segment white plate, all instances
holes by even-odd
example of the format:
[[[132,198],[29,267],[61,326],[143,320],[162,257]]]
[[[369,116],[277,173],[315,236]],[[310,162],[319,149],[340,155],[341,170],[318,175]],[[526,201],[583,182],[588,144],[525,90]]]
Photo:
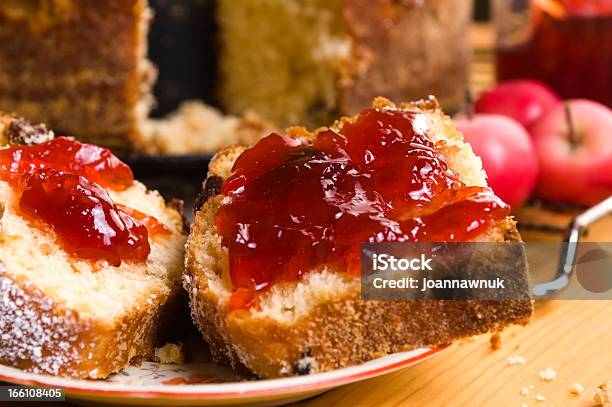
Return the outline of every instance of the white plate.
[[[209,362],[178,365],[168,365],[146,362],[139,367],[131,367],[103,381],[87,380],[74,380],[24,372],[4,365],[0,365],[0,381],[18,384],[58,387],[65,389],[67,397],[80,404],[132,405],[149,406],[191,405],[196,406],[225,405],[252,405],[267,406],[293,402],[313,396],[336,387],[386,374],[417,363],[439,352],[442,348],[435,349],[420,349],[409,352],[393,354],[359,365],[317,374],[287,378],[264,380],[245,380],[238,377],[230,369]]]

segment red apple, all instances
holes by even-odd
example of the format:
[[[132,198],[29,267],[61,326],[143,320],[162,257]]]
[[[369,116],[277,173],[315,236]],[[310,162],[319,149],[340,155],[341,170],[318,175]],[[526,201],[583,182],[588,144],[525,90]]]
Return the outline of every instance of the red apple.
[[[474,105],[474,109],[476,113],[481,113],[500,114],[514,119],[527,128],[550,108],[558,103],[560,99],[551,89],[537,80],[512,80],[500,83],[493,89],[481,95]]]
[[[514,120],[501,115],[485,114],[476,114],[472,118],[460,117],[456,119],[457,128],[463,133],[465,140],[469,143],[476,154],[481,157],[484,169],[487,174],[488,184],[499,197],[513,207],[518,207],[528,198],[536,185],[538,170],[537,158],[533,144],[526,130]]]
[[[592,205],[612,195],[612,111],[604,105],[592,101],[579,99],[560,103],[531,126],[531,133],[539,159],[541,169],[540,178],[537,188],[537,195],[543,199],[581,205]],[[568,120],[565,102],[570,115],[570,120]],[[574,131],[570,132],[570,122]]]

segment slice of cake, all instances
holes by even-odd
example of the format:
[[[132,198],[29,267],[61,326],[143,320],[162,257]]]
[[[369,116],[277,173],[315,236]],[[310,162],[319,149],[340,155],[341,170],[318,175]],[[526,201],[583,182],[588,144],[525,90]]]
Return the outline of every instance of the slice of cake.
[[[146,59],[148,26],[151,14],[146,0],[103,0],[92,2],[73,0],[43,0],[37,1],[3,0],[0,5],[0,110],[12,111],[36,121],[44,122],[61,134],[77,137],[82,140],[113,148],[129,149],[140,137],[140,124],[147,117],[151,103],[150,88],[155,75],[154,70]]]
[[[285,135],[271,134],[251,148],[233,147],[220,151],[212,161],[188,242],[184,285],[189,293],[192,317],[209,344],[216,359],[237,367],[244,366],[262,378],[313,373],[361,363],[386,354],[448,343],[459,338],[501,329],[510,324],[527,324],[533,311],[527,287],[527,269],[523,260],[513,273],[523,283],[524,298],[506,301],[373,301],[361,299],[360,250],[362,242],[512,242],[521,241],[508,207],[488,189],[480,161],[433,99],[399,106],[378,98],[372,108],[311,133],[302,128],[288,129]]]
[[[409,1],[373,0],[218,0],[218,11],[220,46],[220,99],[229,113],[238,114],[250,109],[281,126],[301,124],[313,127],[327,124],[340,114],[355,114],[375,97],[380,95],[393,99],[420,99],[434,93],[447,110],[457,110],[464,98],[470,54],[468,31],[472,5],[469,1],[444,0]]]
[[[0,362],[33,372],[82,378],[103,378],[129,365],[153,356],[158,341],[176,320],[184,297],[180,282],[183,267],[185,235],[183,219],[176,203],[167,204],[159,194],[134,180],[130,168],[105,149],[64,137],[54,138],[44,125],[34,125],[23,119],[0,113],[0,219]]]

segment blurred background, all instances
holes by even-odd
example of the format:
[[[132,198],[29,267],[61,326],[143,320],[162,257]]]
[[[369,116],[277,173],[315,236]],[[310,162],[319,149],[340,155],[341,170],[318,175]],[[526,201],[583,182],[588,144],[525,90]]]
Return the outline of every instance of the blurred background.
[[[471,79],[477,93],[493,84],[497,78],[501,80],[519,77],[534,77],[546,82],[564,97],[588,97],[612,105],[612,24],[609,12],[612,7],[612,0],[473,0],[473,24],[470,37],[474,52]],[[158,103],[152,114],[158,118],[176,109],[182,100],[201,99],[212,105],[218,105],[216,81],[218,50],[218,43],[213,40],[218,28],[214,16],[216,3],[211,0],[151,0],[155,15],[149,36],[150,46],[149,56],[159,68],[159,77],[154,89]],[[564,7],[573,8],[575,13],[563,19]],[[190,63],[175,63],[181,61]]]
[[[479,0],[463,3],[447,0],[409,1],[403,2],[407,9],[403,18],[409,19],[411,14],[418,15],[419,23],[403,26],[405,37],[418,39],[421,48],[414,48],[396,60],[389,59],[388,63],[405,64],[407,72],[415,75],[413,87],[401,83],[403,100],[425,97],[433,92],[439,98],[446,113],[454,114],[458,126],[477,154],[481,157],[491,185],[497,194],[516,209],[545,206],[554,209],[590,206],[612,194],[612,122],[610,110],[612,103],[612,0]],[[198,98],[214,106],[224,106],[218,99],[218,77],[219,42],[211,41],[219,30],[215,17],[215,2],[202,0],[180,1],[152,0],[156,15],[150,34],[150,56],[159,67],[159,77],[154,89],[158,104],[152,115],[159,117],[175,110],[182,100]],[[538,222],[542,214],[527,212],[522,219],[523,223]],[[384,92],[385,86],[372,90],[393,98]],[[427,12],[438,16],[427,21]],[[377,7],[395,2],[379,1]]]
[[[544,207],[556,209],[591,207],[612,194],[612,0],[265,0],[108,0],[92,3],[81,0],[0,0],[0,108],[46,123],[57,132],[108,147],[128,161],[137,175],[169,196],[176,195],[192,203],[213,153],[230,144],[251,145],[264,136],[295,124],[313,128],[329,124],[342,115],[352,115],[369,105],[375,96],[384,96],[397,102],[415,100],[435,95],[446,114],[452,115],[458,128],[481,159],[492,190],[515,209]],[[151,103],[148,86],[152,85],[156,103]],[[148,39],[140,35],[149,23]],[[153,70],[143,51],[157,68]]]
[[[185,100],[200,99],[211,105],[218,105],[216,81],[218,50],[218,44],[214,40],[218,27],[214,17],[215,9],[215,2],[211,0],[151,0],[151,5],[155,12],[155,17],[152,23],[149,36],[149,58],[159,67],[159,77],[154,88],[157,104],[152,113],[153,117],[161,117],[173,111]],[[490,20],[490,0],[474,0],[473,10],[475,22],[486,23]],[[491,46],[492,33],[482,35],[481,46]],[[189,63],[176,63],[176,61],[189,61]]]

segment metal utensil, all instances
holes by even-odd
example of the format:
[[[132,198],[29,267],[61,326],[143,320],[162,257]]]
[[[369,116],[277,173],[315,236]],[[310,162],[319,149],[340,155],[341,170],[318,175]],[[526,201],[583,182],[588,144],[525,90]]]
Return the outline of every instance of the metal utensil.
[[[562,246],[555,278],[551,281],[534,285],[532,289],[532,294],[535,299],[548,299],[554,294],[565,288],[569,283],[572,274],[575,268],[576,255],[581,237],[585,234],[590,226],[612,212],[612,196],[582,213],[574,218],[566,230],[564,239],[564,243]]]

